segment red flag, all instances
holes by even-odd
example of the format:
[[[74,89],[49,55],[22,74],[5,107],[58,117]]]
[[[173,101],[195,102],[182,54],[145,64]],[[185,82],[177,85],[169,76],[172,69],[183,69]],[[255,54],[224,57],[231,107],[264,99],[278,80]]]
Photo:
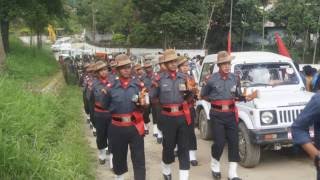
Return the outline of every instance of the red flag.
[[[275,36],[278,48],[278,50],[279,54],[287,57],[291,58],[291,57],[286,47],[278,33],[276,31]]]
[[[230,30],[228,34],[227,45],[227,50],[230,55],[232,51],[231,50],[231,33]]]

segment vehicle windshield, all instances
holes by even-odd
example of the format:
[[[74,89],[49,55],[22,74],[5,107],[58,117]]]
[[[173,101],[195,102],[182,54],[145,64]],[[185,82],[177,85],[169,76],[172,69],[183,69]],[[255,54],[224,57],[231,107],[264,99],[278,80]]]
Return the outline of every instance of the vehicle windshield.
[[[287,63],[256,63],[252,64],[240,64],[235,66],[235,74],[238,74],[240,77],[242,87],[268,86],[289,85],[295,84],[299,84],[299,78],[291,64]]]

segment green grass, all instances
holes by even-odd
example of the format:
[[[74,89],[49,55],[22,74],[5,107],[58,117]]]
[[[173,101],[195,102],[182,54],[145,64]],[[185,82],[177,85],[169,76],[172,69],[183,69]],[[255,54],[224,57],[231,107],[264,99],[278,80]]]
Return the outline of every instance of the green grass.
[[[45,49],[39,50],[35,48],[29,48],[28,46],[24,45],[16,38],[11,38],[10,42],[11,50],[7,57],[6,62],[6,72],[10,77],[15,79],[20,80],[31,82],[31,81],[36,82],[40,80],[50,76],[58,72],[59,66],[52,53],[49,49]]]
[[[0,75],[0,173],[0,180],[46,179],[54,180],[87,179],[94,179],[93,171],[91,162],[93,157],[90,154],[89,146],[84,137],[84,132],[83,119],[81,111],[82,105],[80,88],[69,86],[64,86],[58,95],[34,93],[25,88],[25,84],[37,78],[48,78],[58,71],[58,66],[49,53],[45,51],[39,51],[37,57],[33,59],[28,59],[30,50],[16,42],[18,46],[13,48],[8,57],[7,69]]]

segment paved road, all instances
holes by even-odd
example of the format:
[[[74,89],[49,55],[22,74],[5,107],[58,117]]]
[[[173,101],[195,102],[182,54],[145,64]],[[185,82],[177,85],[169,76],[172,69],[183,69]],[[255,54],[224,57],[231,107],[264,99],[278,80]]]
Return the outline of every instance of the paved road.
[[[311,162],[306,155],[302,154],[297,155],[293,153],[291,148],[280,151],[264,151],[261,162],[257,167],[249,169],[239,167],[239,175],[245,180],[315,180],[315,172]],[[162,146],[156,143],[155,139],[149,134],[145,139],[145,147],[147,175],[147,180],[162,180],[160,169]],[[198,137],[198,150],[197,154],[200,165],[196,167],[192,167],[190,171],[190,180],[212,180],[209,167],[210,163],[210,150],[211,142],[202,140],[199,137],[199,132],[197,131],[196,133]],[[96,164],[97,170],[97,180],[110,180],[114,177],[107,165],[103,166]],[[87,127],[87,136],[93,153],[96,153],[95,139],[89,129]],[[224,153],[222,159],[222,172],[223,180],[226,179],[227,173],[227,153]],[[131,180],[133,176],[130,155],[128,155],[129,165],[129,173],[126,174],[126,180]],[[173,180],[178,180],[178,164],[176,160],[173,166]]]

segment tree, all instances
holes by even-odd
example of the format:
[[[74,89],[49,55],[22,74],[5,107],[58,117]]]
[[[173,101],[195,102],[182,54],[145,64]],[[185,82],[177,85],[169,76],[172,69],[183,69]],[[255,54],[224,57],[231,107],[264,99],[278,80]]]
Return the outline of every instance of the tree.
[[[23,8],[23,18],[31,30],[31,31],[36,32],[35,33],[37,37],[37,47],[40,48],[42,47],[42,41],[41,36],[44,31],[46,26],[49,24],[50,20],[52,21],[53,19],[57,17],[61,18],[63,15],[63,10],[62,1],[60,0],[30,0]]]
[[[4,65],[5,60],[6,56],[6,54],[4,50],[2,38],[2,36],[0,36],[0,71]]]

